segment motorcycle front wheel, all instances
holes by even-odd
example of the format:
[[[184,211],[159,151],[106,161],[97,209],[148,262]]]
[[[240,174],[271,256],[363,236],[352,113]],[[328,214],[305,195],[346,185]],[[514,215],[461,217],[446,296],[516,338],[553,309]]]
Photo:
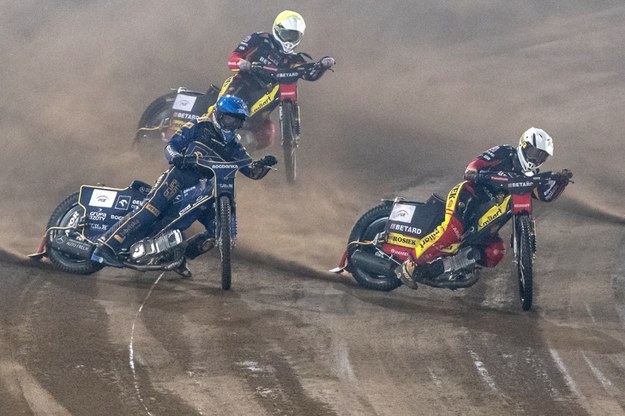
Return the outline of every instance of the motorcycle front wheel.
[[[295,182],[297,177],[297,159],[296,155],[298,135],[296,130],[295,121],[295,106],[293,102],[289,101],[284,101],[282,104],[281,131],[282,144],[287,182],[291,184]]]
[[[522,308],[525,312],[531,308],[533,299],[533,264],[534,244],[531,221],[528,215],[523,215],[518,217],[515,223],[515,257],[519,288],[519,294]]]
[[[384,291],[390,291],[402,285],[400,280],[394,276],[390,277],[382,275],[377,275],[363,268],[358,267],[351,261],[351,257],[357,249],[366,252],[375,252],[375,247],[371,245],[355,244],[349,244],[355,242],[365,242],[373,240],[377,234],[382,232],[385,228],[387,222],[392,210],[392,202],[389,201],[381,204],[371,209],[361,216],[352,229],[349,238],[348,245],[348,270],[360,286],[370,289]]]
[[[219,217],[219,221],[217,229],[217,244],[220,250],[221,266],[221,284],[223,290],[229,290],[231,287],[231,262],[232,240],[231,228],[232,214],[232,208],[230,199],[226,196],[221,196],[218,201]]]
[[[50,246],[50,241],[57,239],[69,238],[69,228],[75,229],[77,225],[81,220],[83,215],[83,209],[78,203],[79,192],[70,195],[57,206],[50,217],[47,228],[58,227],[61,229],[51,231],[46,238],[46,251],[50,260],[55,267],[65,272],[74,274],[89,275],[102,269],[103,265],[83,259],[78,259],[68,254],[55,249]]]

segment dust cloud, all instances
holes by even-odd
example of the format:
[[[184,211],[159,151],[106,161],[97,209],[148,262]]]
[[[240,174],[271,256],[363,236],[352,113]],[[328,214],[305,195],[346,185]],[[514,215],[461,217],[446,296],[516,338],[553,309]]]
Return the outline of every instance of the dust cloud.
[[[574,171],[576,183],[557,206],[619,220],[624,215],[622,191],[625,187],[623,139],[625,116],[625,8],[620,1],[534,1],[514,3],[498,0],[458,1],[250,1],[82,1],[60,0],[49,2],[3,0],[0,20],[2,93],[0,122],[4,137],[2,150],[0,249],[21,256],[35,249],[53,207],[82,184],[99,182],[122,187],[136,177],[151,183],[166,166],[155,142],[153,152],[132,150],[131,143],[139,116],[152,99],[179,85],[200,90],[227,78],[226,57],[242,38],[253,31],[269,31],[276,13],[286,8],[298,10],[307,21],[307,32],[299,48],[317,58],[330,54],[337,59],[336,70],[315,83],[300,83],[303,129],[300,162],[301,183],[293,189],[286,186],[282,169],[259,183],[240,178],[238,200],[241,249],[258,258],[287,258],[318,270],[334,266],[354,220],[379,199],[401,193],[434,189],[444,193],[474,156],[497,143],[515,144],[523,131],[532,126],[544,128],[555,138],[555,156],[546,167],[556,169],[567,167]],[[267,151],[282,156],[277,146]]]

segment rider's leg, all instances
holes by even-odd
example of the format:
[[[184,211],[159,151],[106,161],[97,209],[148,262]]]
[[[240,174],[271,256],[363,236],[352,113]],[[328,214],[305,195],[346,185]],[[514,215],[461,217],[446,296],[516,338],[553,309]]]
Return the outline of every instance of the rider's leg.
[[[174,198],[184,185],[185,175],[178,169],[173,167],[161,175],[148,195],[139,208],[129,213],[114,225],[103,235],[98,240],[98,244],[92,256],[92,261],[103,263],[115,267],[123,267],[122,263],[116,256],[123,248],[127,248],[135,242],[149,233],[150,227],[172,203]]]
[[[463,181],[452,189],[448,194],[444,220],[435,230],[421,239],[415,250],[415,258],[406,260],[402,266],[400,276],[402,281],[409,287],[416,288],[415,277],[432,277],[441,273],[442,263],[432,261],[449,254],[442,250],[459,241],[464,231],[464,221],[469,203],[474,194],[473,186],[468,182]]]

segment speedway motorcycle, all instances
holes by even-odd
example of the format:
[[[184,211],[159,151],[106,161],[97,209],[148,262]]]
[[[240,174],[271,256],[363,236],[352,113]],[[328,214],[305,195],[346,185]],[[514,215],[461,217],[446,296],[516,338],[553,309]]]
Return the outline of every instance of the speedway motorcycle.
[[[477,207],[469,220],[470,225],[459,242],[444,249],[446,256],[436,259],[428,265],[416,267],[427,267],[436,262],[443,262],[436,275],[417,274],[416,279],[418,283],[438,288],[458,289],[472,286],[479,280],[481,267],[478,263],[482,255],[480,247],[488,245],[490,236],[497,232],[511,220],[512,225],[511,242],[512,254],[518,282],[520,302],[523,310],[530,310],[533,298],[533,263],[536,252],[535,222],[532,213],[533,207],[532,192],[537,187],[565,176],[568,181],[572,176],[570,171],[565,170],[561,172],[543,172],[530,177],[502,172],[494,173],[480,172],[477,181],[495,191],[491,199]],[[339,267],[331,270],[336,273],[348,270],[360,285],[366,288],[387,291],[393,290],[402,284],[399,275],[402,263],[409,258],[419,243],[443,221],[445,213],[445,200],[433,194],[426,202],[409,201],[402,198],[386,200],[360,217],[351,230],[347,248],[342,257]]]
[[[243,145],[252,151],[257,148],[251,133],[264,120],[269,119],[271,113],[278,107],[281,138],[287,182],[294,183],[297,177],[297,150],[300,141],[301,125],[301,114],[298,99],[297,82],[313,69],[321,69],[320,62],[309,62],[293,68],[282,68],[254,63],[250,72],[259,83],[268,87],[266,93],[250,106],[250,116],[240,131]],[[206,113],[209,107],[215,103],[218,97],[228,89],[233,77],[229,77],[220,90],[213,84],[206,93],[190,90],[183,87],[157,98],[146,108],[139,122],[135,142],[155,136],[166,142],[184,124]]]
[[[205,209],[215,209],[215,243],[220,252],[222,290],[231,289],[231,258],[237,235],[235,192],[235,175],[238,170],[253,163],[251,159],[224,162],[216,159],[215,154],[202,143],[194,142],[188,147],[184,161],[196,169],[210,171],[214,175],[209,179],[203,180],[197,185],[181,191],[174,198],[174,203],[152,227],[147,237],[132,244],[129,249],[119,254],[125,267],[139,271],[174,270],[185,260],[185,249],[192,239],[186,239],[182,231],[190,227]],[[152,187],[136,179],[126,188],[114,188],[98,185],[82,185],[79,192],[71,194],[55,208],[49,220],[45,234],[36,253],[29,256],[39,260],[46,255],[57,269],[70,273],[88,275],[98,271],[105,266],[90,260],[98,238],[130,211],[140,206]]]

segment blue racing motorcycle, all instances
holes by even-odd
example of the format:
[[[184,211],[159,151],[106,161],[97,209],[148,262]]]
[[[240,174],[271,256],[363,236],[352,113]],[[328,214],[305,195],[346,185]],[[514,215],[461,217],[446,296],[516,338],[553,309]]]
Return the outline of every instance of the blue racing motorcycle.
[[[187,229],[207,210],[215,210],[215,245],[220,249],[221,265],[221,283],[224,290],[231,289],[231,253],[237,237],[237,229],[235,195],[235,175],[240,168],[257,163],[264,164],[262,159],[255,161],[249,158],[236,161],[215,160],[216,156],[207,146],[194,141],[187,150],[185,158],[187,165],[192,164],[195,169],[207,171],[207,177],[194,186],[179,192],[170,207],[152,227],[148,235],[119,254],[125,267],[141,271],[174,270],[185,261],[185,252],[192,239],[185,238],[183,231]],[[104,265],[90,261],[97,239],[129,212],[140,207],[151,188],[148,184],[135,179],[127,188],[114,188],[101,185],[82,185],[79,191],[70,195],[57,206],[51,216],[45,233],[36,253],[29,256],[35,259],[48,257],[54,266],[64,272],[87,275],[100,270]]]

